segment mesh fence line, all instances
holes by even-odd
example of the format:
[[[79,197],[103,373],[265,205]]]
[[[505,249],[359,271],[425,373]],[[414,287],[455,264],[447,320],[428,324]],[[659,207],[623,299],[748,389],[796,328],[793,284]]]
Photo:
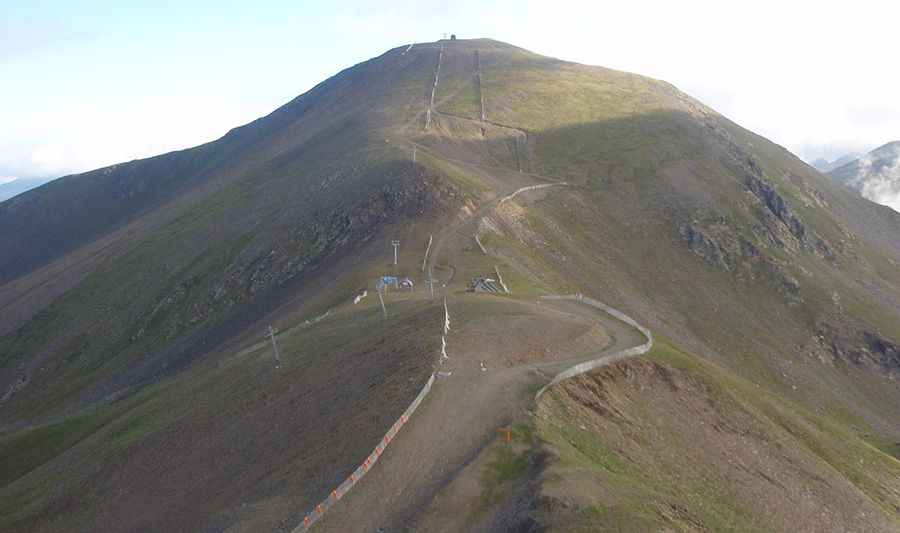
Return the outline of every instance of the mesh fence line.
[[[356,469],[336,488],[321,502],[315,506],[313,510],[308,513],[297,527],[293,529],[291,533],[301,533],[309,530],[332,507],[364,477],[379,459],[388,445],[407,422],[430,391],[435,379],[435,375],[433,372],[414,400],[390,428],[376,447]]]
[[[429,394],[437,374],[433,372],[416,397],[386,433],[376,447],[356,469],[322,501],[306,514],[301,523],[293,529],[291,533],[302,533],[307,531],[324,516],[327,511],[332,507],[364,477],[378,461],[391,441],[396,437],[400,430],[411,418],[422,402]],[[444,313],[442,347],[442,357],[446,357],[446,342],[445,337],[450,328],[450,320],[446,300],[445,298],[443,303]],[[449,377],[450,373],[444,373]]]
[[[389,429],[374,449],[356,469],[323,500],[308,513],[300,524],[293,529],[291,533],[303,533],[307,531],[364,477],[378,461],[390,443],[407,423],[430,392],[436,378],[437,372],[433,372],[415,398]],[[543,295],[541,299],[554,300],[571,300],[599,309],[640,331],[648,339],[644,344],[578,364],[557,374],[550,382],[539,390],[535,396],[535,401],[549,388],[562,381],[625,358],[646,353],[653,347],[652,333],[626,314],[606,304],[580,294],[573,295]],[[445,297],[443,304],[444,314],[441,356],[446,358],[446,336],[450,328],[449,313]],[[442,373],[446,378],[452,373]]]
[[[539,390],[535,396],[535,401],[547,390],[560,382],[575,376],[588,372],[592,370],[626,358],[644,354],[650,351],[653,345],[652,332],[624,313],[603,303],[580,294],[574,295],[554,295],[542,296],[542,299],[553,300],[572,300],[599,309],[640,331],[648,339],[643,344],[578,364],[559,373],[546,385]]]
[[[477,49],[474,53],[475,61],[475,79],[476,87],[480,103],[480,116],[481,122],[485,122],[486,118],[481,78],[480,57],[479,52]]]
[[[512,199],[521,193],[546,188],[560,186],[564,186],[568,185],[567,182],[561,182],[557,183],[551,183],[541,184],[523,187],[518,189],[512,193],[500,199],[499,203],[503,203]]]
[[[487,255],[487,252],[485,248],[480,240],[480,235],[476,232],[474,236],[475,241],[480,250],[483,254]]]
[[[431,92],[428,109],[426,111],[426,117],[425,130],[429,129],[431,122],[432,111],[434,107],[435,96],[438,85],[444,45],[441,43],[439,50],[437,61]]]

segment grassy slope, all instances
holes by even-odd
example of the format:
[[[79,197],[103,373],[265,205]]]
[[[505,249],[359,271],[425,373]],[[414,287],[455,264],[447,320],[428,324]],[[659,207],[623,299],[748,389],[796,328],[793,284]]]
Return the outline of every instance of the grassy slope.
[[[812,460],[840,472],[840,482],[862,492],[874,508],[896,519],[897,492],[886,472],[895,472],[900,410],[895,368],[843,360],[816,342],[817,326],[827,319],[877,333],[892,342],[899,341],[896,216],[852,197],[785,151],[689,100],[665,83],[627,74],[553,61],[519,51],[482,51],[483,79],[489,120],[528,132],[532,171],[581,184],[578,188],[553,192],[529,207],[524,223],[513,223],[509,217],[494,216],[503,233],[483,237],[488,246],[510,257],[526,278],[538,279],[558,290],[587,292],[625,308],[696,353],[719,362],[715,379],[751,384],[769,403],[754,405],[753,417],[763,433],[785,435]],[[798,295],[787,297],[772,277],[755,271],[723,271],[703,262],[679,235],[679,223],[692,222],[722,224],[757,245],[762,254],[799,282]],[[735,154],[755,160],[766,179],[799,217],[808,232],[825,240],[838,254],[833,262],[802,246],[765,242],[761,229],[771,215],[750,194]],[[734,523],[767,530],[742,503],[722,502],[722,515],[704,514],[705,524],[718,530]],[[615,517],[600,513],[592,523],[643,530],[664,515],[644,507],[638,514]],[[631,471],[619,481],[655,484],[671,473]],[[734,393],[741,402],[750,402],[760,394],[747,386]],[[446,108],[465,108],[467,98],[462,91]],[[688,488],[670,477],[667,483],[673,493]],[[852,520],[853,510],[842,509],[841,520]]]
[[[3,459],[0,527],[8,531],[38,526],[43,530],[128,530],[139,527],[191,530],[211,520],[230,520],[228,510],[244,502],[265,503],[279,510],[279,515],[267,518],[275,524],[311,506],[352,465],[358,463],[414,396],[430,371],[431,361],[422,354],[437,353],[434,338],[417,333],[440,328],[440,306],[434,303],[397,301],[391,305],[391,320],[383,322],[377,303],[370,298],[365,303],[340,310],[314,325],[300,325],[279,335],[282,364],[277,370],[268,343],[257,343],[202,364],[176,378],[147,387],[141,393],[62,421],[4,436],[0,441]],[[291,493],[291,501],[280,501],[278,494]],[[159,505],[145,505],[149,497]],[[115,496],[116,506],[107,504]]]
[[[397,50],[344,72],[272,114],[201,150],[229,163],[208,171],[211,185],[133,220],[101,265],[21,328],[0,338],[0,384],[4,389],[23,377],[28,383],[5,403],[0,418],[4,424],[38,421],[84,402],[90,403],[177,371],[288,300],[327,266],[337,267],[341,259],[360,253],[361,245],[380,236],[384,227],[404,221],[428,223],[459,206],[472,191],[470,185],[459,180],[452,166],[423,157],[413,166],[406,147],[384,141],[407,127],[421,110],[421,92],[431,69],[430,53],[403,55]],[[44,227],[42,210],[7,207],[20,223]],[[65,191],[52,190],[30,202],[51,211]],[[253,130],[253,150],[235,149],[233,137],[245,137]],[[78,183],[81,189],[92,189],[94,177],[64,180]],[[167,155],[146,164],[165,167]],[[152,173],[134,179],[154,180]]]
[[[815,325],[826,317],[859,321],[896,343],[900,338],[898,307],[896,233],[897,218],[839,189],[785,151],[693,103],[667,84],[633,75],[553,61],[517,52],[493,61],[490,51],[481,53],[486,94],[495,121],[528,130],[533,147],[532,166],[546,175],[581,182],[580,191],[566,190],[552,194],[529,210],[529,224],[546,246],[535,246],[542,263],[535,263],[532,275],[545,276],[555,270],[557,282],[633,306],[643,318],[709,356],[721,359],[734,370],[812,404],[823,396],[833,409],[854,412],[887,434],[900,416],[895,388],[882,369],[848,367],[840,361],[816,366],[809,362]],[[723,223],[748,240],[799,283],[799,301],[788,301],[764,274],[717,271],[690,251],[678,233],[681,222]],[[744,177],[731,159],[729,141],[738,152],[757,161],[767,179],[797,213],[809,233],[820,236],[836,250],[837,260],[829,261],[808,250],[763,241],[759,230],[768,215],[744,187]],[[881,402],[859,390],[874,384],[886,395]],[[834,304],[833,290],[839,291],[842,304]]]
[[[273,114],[246,127],[259,132],[251,158],[240,159],[227,140],[217,144],[231,163],[209,179],[216,183],[129,221],[101,265],[20,328],[0,338],[0,375],[5,386],[25,375],[27,383],[4,403],[2,411],[3,493],[2,523],[9,527],[61,529],[69,518],[83,524],[107,524],[112,487],[122,487],[118,471],[132,471],[135,479],[144,479],[148,468],[159,485],[128,489],[137,497],[176,486],[190,491],[181,500],[222,492],[211,478],[206,488],[194,487],[179,475],[215,473],[235,484],[221,495],[168,516],[154,515],[160,508],[120,499],[123,524],[156,523],[167,519],[178,529],[239,504],[233,500],[255,491],[258,498],[281,490],[279,483],[306,483],[298,492],[314,499],[333,483],[331,479],[272,481],[260,489],[258,472],[284,458],[286,443],[319,436],[304,430],[323,412],[357,412],[353,437],[293,457],[315,476],[355,463],[392,413],[384,405],[403,406],[434,346],[416,347],[413,334],[385,340],[359,316],[351,318],[351,331],[342,333],[341,367],[319,363],[341,385],[323,392],[296,368],[279,377],[269,374],[267,355],[235,363],[228,358],[242,338],[257,340],[267,322],[290,326],[349,299],[385,272],[413,276],[421,287],[422,273],[414,268],[391,269],[384,261],[385,235],[402,238],[404,264],[418,264],[433,222],[464,202],[481,188],[452,164],[423,157],[413,166],[406,147],[389,143],[421,113],[421,93],[430,75],[431,53],[403,55],[397,50],[344,72]],[[211,464],[202,446],[213,445],[222,453],[235,442],[246,448],[230,464]],[[171,477],[157,471],[154,445],[179,448],[170,458]],[[251,417],[266,411],[276,428],[255,444],[250,439],[262,431]],[[367,378],[366,395],[334,394]],[[305,507],[294,501],[283,504],[278,521]],[[405,316],[408,327],[420,328],[420,310]],[[345,368],[356,368],[360,375],[343,381],[335,377]],[[329,348],[320,337],[312,337],[316,355]],[[218,408],[243,398],[233,412],[219,413]],[[338,440],[342,434],[334,427],[323,431]],[[309,415],[297,419],[297,404]],[[348,361],[356,353],[366,364]],[[53,205],[53,195],[39,199]],[[281,387],[268,393],[263,385]]]
[[[571,513],[547,513],[545,520],[564,531],[640,531],[665,527],[683,530],[745,531],[892,530],[900,521],[900,463],[832,421],[740,378],[721,368],[680,351],[664,340],[648,356],[651,361],[627,362],[558,387],[540,403],[537,434],[558,456],[544,473],[543,494],[554,500],[572,498],[579,503]],[[604,490],[582,491],[594,482]]]

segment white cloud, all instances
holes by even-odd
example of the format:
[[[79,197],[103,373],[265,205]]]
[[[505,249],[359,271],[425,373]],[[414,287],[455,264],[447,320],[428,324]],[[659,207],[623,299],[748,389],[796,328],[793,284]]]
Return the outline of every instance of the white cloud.
[[[877,155],[867,154],[859,159],[859,167],[857,176],[851,183],[857,186],[861,186],[861,195],[875,202],[888,206],[900,212],[900,144],[883,148],[878,151]]]

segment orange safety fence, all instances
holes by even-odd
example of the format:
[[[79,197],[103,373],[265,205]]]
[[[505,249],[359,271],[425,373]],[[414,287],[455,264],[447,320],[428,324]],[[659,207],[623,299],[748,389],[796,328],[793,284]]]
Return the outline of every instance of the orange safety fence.
[[[430,391],[435,379],[433,372],[428,380],[413,401],[388,431],[368,457],[336,489],[332,490],[328,497],[316,506],[313,511],[307,514],[300,525],[294,529],[292,533],[301,533],[308,530],[338,501],[357,483],[361,480],[377,461],[383,453],[387,446],[409,419]]]
[[[307,514],[299,525],[293,529],[291,533],[302,533],[307,531],[334,505],[354,486],[360,481],[379,459],[388,445],[415,412],[421,403],[429,393],[435,380],[435,373],[433,372],[416,397],[386,433],[362,464],[353,471],[336,489],[332,490],[326,499],[314,507],[312,511]],[[444,328],[445,334],[449,329],[449,314],[445,298],[443,305],[444,309]]]

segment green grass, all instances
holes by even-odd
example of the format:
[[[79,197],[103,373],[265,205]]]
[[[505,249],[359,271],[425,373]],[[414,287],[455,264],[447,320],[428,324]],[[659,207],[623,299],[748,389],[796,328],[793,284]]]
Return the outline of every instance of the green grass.
[[[489,190],[489,186],[476,176],[474,173],[466,171],[465,169],[446,160],[420,151],[417,160],[425,162],[429,165],[445,175],[453,182],[457,184],[462,190],[467,195],[476,197]]]
[[[700,375],[708,382],[716,385],[713,389],[719,393],[718,405],[723,404],[725,391],[729,397],[765,416],[769,422],[776,425],[801,442],[808,450],[840,472],[879,505],[890,515],[900,519],[900,512],[896,509],[897,499],[884,484],[884,475],[900,480],[900,462],[887,451],[871,444],[850,430],[845,423],[838,423],[830,417],[813,413],[802,406],[764,388],[759,387],[700,360],[676,348],[666,338],[657,338],[655,347],[648,356],[683,370]]]
[[[613,492],[612,503],[583,507],[566,527],[565,531],[641,531],[663,527],[685,528],[662,517],[658,506],[672,504],[686,510],[688,515],[713,531],[766,531],[765,518],[757,515],[734,495],[727,481],[707,475],[693,475],[674,463],[670,465],[661,459],[650,463],[636,463],[608,445],[601,434],[581,429],[559,405],[558,391],[552,391],[541,401],[550,407],[551,418],[538,421],[538,436],[558,454],[559,460],[550,467],[546,484],[565,486],[570,476],[590,472]],[[726,418],[733,412],[744,411],[754,415],[759,428],[768,428],[765,438],[780,439],[779,434],[785,434],[799,441],[809,453],[836,469],[866,494],[890,516],[900,518],[891,506],[897,504],[896,494],[892,496],[884,481],[900,475],[900,463],[859,439],[841,426],[821,416],[813,415],[800,406],[734,375],[724,369],[681,350],[661,335],[648,357],[702,380],[711,405]],[[669,441],[674,446],[684,435],[672,435]]]
[[[439,86],[439,90],[436,96],[436,107],[440,112],[475,120],[480,119],[480,101],[473,76],[468,80],[461,80],[457,83],[453,83],[445,78]]]
[[[609,507],[600,505],[589,506],[578,510],[577,515],[571,524],[567,524],[565,530],[574,533],[608,532],[613,533],[643,533],[663,529],[667,526],[654,510],[632,505],[630,501],[629,504]]]
[[[481,497],[482,508],[486,508],[496,503],[507,494],[512,482],[522,477],[528,468],[530,456],[530,447],[516,452],[512,446],[504,444],[497,444],[491,451],[491,459],[481,473],[480,479],[482,488]]]
[[[115,448],[121,448],[164,426],[161,420],[170,419],[180,411],[173,398],[161,396],[163,391],[169,388],[170,384],[159,384],[148,387],[124,401],[84,411],[59,421],[19,431],[0,438],[0,487],[8,485],[17,479],[106,428],[111,428],[111,436],[104,442]]]
[[[267,348],[239,356],[240,348],[216,361],[205,361],[179,376],[148,387],[133,396],[107,406],[79,414],[60,422],[16,433],[0,438],[0,530],[13,529],[45,512],[53,497],[83,498],[76,487],[90,486],[97,481],[91,475],[92,469],[112,464],[130,454],[129,448],[166,429],[184,415],[203,417],[229,416],[222,409],[240,415],[244,409],[277,392],[280,387],[291,387],[290,383],[273,381],[271,355]],[[429,323],[438,331],[441,309],[439,303],[420,300],[395,300],[390,304],[391,314],[387,325],[381,316],[380,309],[372,303],[337,310],[333,316],[312,326],[286,330],[279,340],[282,351],[282,372],[290,372],[335,353],[360,350],[358,343],[380,345],[396,335],[403,339],[412,339],[421,326],[420,322]],[[89,516],[103,502],[92,502],[84,508],[84,516]],[[423,352],[434,353],[434,346],[429,346]],[[74,521],[77,513],[66,516]],[[260,387],[260,383],[269,383],[267,388]],[[46,463],[52,468],[41,468]]]
[[[50,460],[100,429],[114,417],[114,413],[106,409],[101,409],[58,422],[23,431],[3,438],[0,442],[0,486],[5,486],[40,465]]]
[[[149,413],[142,413],[132,417],[115,430],[109,437],[109,446],[116,449],[122,450],[135,443],[140,441],[157,432],[163,429],[176,418],[169,412],[164,412],[160,407]]]
[[[553,432],[540,432],[541,436],[564,453],[560,454],[564,459],[583,467],[593,469],[599,469],[611,474],[628,477],[640,478],[640,471],[636,466],[624,460],[612,449],[590,432],[582,430],[572,422],[566,419],[560,419],[552,423]],[[552,390],[550,394],[556,394]]]

